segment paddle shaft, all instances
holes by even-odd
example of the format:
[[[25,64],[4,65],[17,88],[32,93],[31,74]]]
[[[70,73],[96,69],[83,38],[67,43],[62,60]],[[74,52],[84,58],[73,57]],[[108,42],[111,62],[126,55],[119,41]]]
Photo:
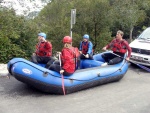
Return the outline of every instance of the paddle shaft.
[[[62,89],[65,96],[65,89],[64,82],[64,78],[63,74],[61,74],[62,82]],[[61,58],[59,53],[59,57],[60,67],[61,68],[62,63],[61,62]]]
[[[134,64],[147,71],[150,72],[150,69],[142,65],[138,64],[135,63],[129,60],[126,60],[126,58],[124,58],[119,55],[112,52],[111,53],[123,59],[125,59],[125,60],[130,62]]]

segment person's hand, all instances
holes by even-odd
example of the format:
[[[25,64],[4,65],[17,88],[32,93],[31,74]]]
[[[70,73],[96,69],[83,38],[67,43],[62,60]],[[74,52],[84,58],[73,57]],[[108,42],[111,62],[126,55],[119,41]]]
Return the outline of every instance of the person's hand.
[[[47,40],[43,37],[41,37],[40,40],[42,42],[47,42]]]
[[[31,54],[34,56],[36,56],[36,54],[34,53]]]
[[[79,51],[80,54],[82,54],[82,51]]]
[[[64,70],[60,70],[60,74],[63,74],[64,72]]]
[[[102,50],[106,51],[108,49],[105,47],[103,47]]]
[[[46,42],[48,41],[44,38],[43,41]]]
[[[59,55],[62,53],[60,52],[55,53]]]
[[[126,60],[129,61],[131,59],[128,57],[126,57]]]
[[[85,58],[89,58],[89,54],[87,54],[86,53]]]

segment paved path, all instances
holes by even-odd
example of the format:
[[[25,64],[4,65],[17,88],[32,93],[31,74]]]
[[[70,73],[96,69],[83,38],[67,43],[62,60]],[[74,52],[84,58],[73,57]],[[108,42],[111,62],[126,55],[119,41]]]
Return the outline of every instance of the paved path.
[[[31,88],[12,77],[9,80],[6,76],[0,77],[0,113],[150,113],[150,73],[148,73],[137,67],[134,67],[130,66],[130,67],[123,79],[118,82],[111,83],[100,86],[86,90],[85,90],[64,96],[62,95],[53,95],[42,93],[36,90]]]

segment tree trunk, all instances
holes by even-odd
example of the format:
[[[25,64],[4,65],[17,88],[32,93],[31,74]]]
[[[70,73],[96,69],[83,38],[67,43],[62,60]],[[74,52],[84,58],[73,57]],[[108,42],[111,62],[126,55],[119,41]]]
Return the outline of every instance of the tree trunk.
[[[132,42],[132,33],[134,28],[135,27],[131,26],[130,33],[130,40],[128,41]]]
[[[96,22],[94,26],[96,27],[94,28],[95,30],[94,36],[95,34],[94,39],[94,44],[93,48],[95,51],[97,44],[97,40],[96,42],[97,38],[96,40],[97,34],[96,36],[97,30],[97,25]]]

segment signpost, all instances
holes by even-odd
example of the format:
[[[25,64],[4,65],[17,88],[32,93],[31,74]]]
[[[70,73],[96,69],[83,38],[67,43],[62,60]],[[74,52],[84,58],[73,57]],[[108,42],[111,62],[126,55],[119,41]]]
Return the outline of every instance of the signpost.
[[[73,24],[75,24],[76,20],[76,9],[71,9],[71,24],[70,33],[70,37],[72,37],[72,32]]]

